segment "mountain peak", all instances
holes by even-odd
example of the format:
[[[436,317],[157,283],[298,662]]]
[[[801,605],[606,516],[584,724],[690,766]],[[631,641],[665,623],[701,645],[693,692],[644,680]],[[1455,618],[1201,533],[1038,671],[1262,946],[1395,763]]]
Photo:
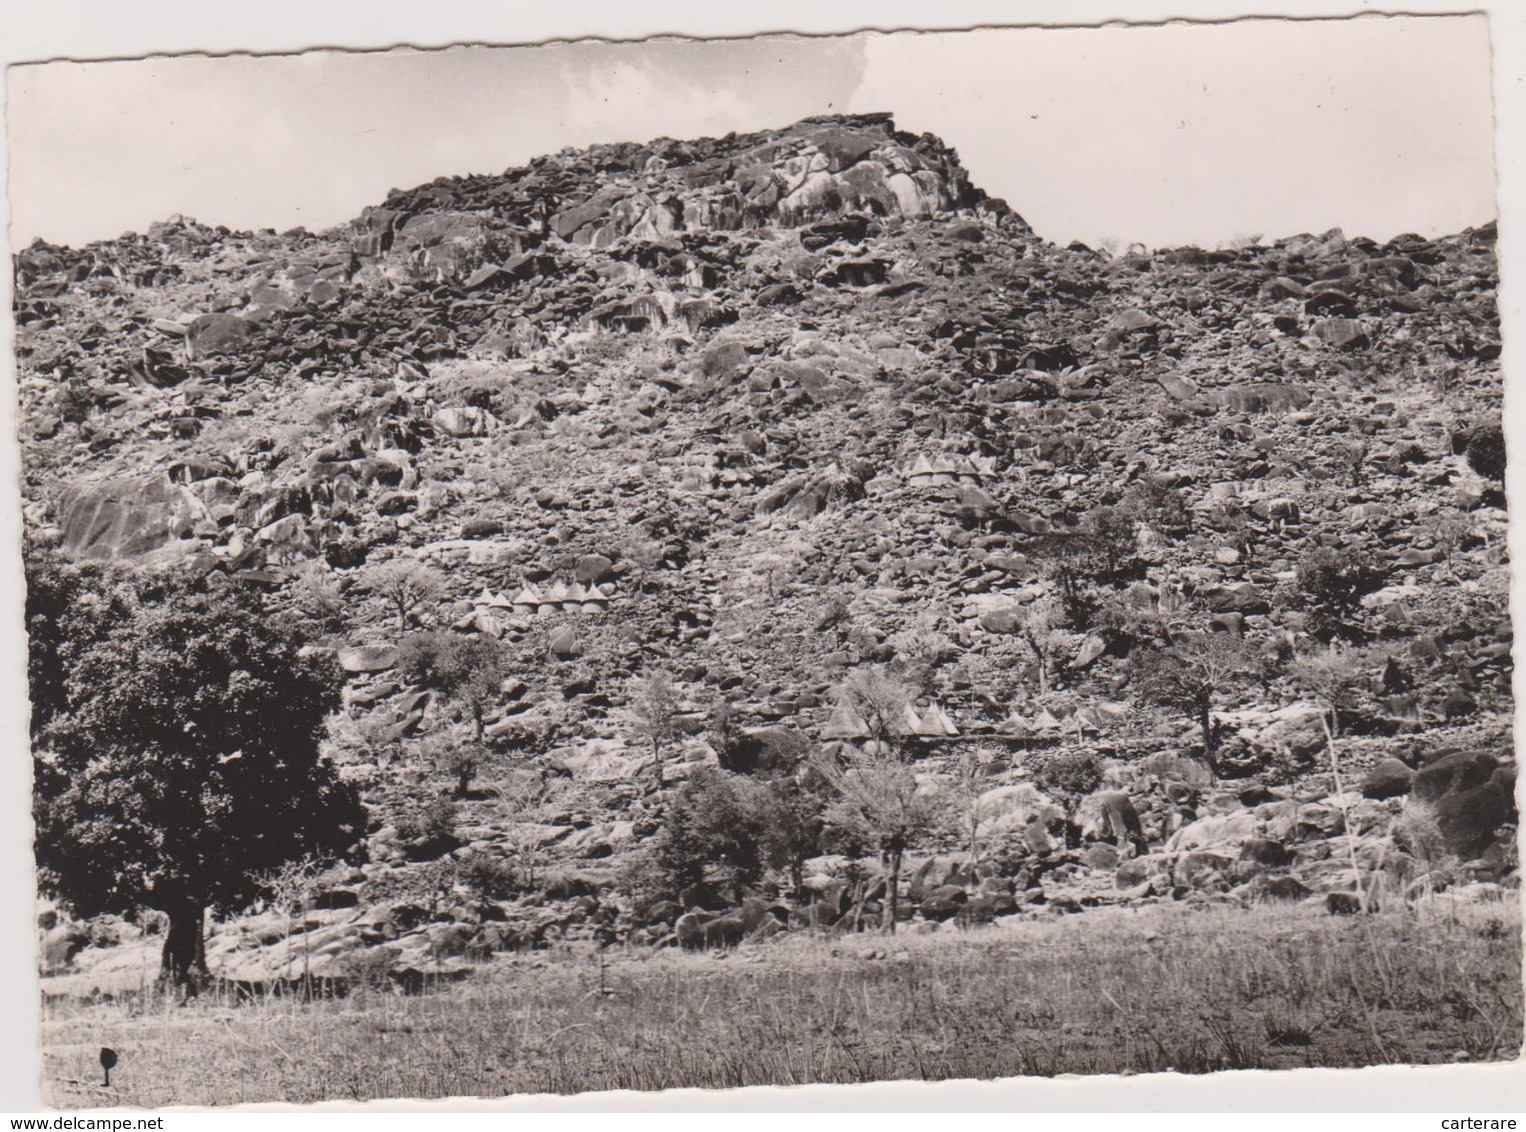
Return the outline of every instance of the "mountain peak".
[[[730,231],[769,227],[797,227],[858,213],[875,219],[923,219],[988,201],[971,183],[955,152],[933,135],[914,136],[898,132],[889,112],[810,117],[783,128],[717,138],[603,144],[567,150],[495,176],[444,178],[410,190],[392,192],[380,209],[368,209],[357,223],[360,235],[375,237],[375,247],[361,247],[361,254],[373,254],[422,213],[470,213],[508,228],[557,237],[571,243],[604,247],[626,237],[660,240],[693,230]]]

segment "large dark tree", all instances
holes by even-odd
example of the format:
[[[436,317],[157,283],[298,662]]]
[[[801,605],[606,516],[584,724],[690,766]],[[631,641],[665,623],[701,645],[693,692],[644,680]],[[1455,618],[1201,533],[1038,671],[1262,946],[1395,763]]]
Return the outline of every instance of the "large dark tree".
[[[154,907],[170,918],[162,955],[165,973],[181,983],[204,971],[203,924],[207,910],[237,910],[259,893],[260,876],[296,858],[333,858],[349,849],[363,831],[364,810],[319,751],[326,715],[339,705],[340,673],[330,655],[305,652],[295,632],[267,613],[257,593],[228,583],[190,582],[88,570],[49,555],[32,554],[27,563],[35,776],[36,851],[41,885],[84,916]]]

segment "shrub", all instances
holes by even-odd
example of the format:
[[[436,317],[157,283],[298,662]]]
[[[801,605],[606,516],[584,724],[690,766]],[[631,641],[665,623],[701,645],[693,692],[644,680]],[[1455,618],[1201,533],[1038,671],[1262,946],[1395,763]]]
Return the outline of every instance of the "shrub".
[[[731,732],[724,742],[718,742],[717,751],[723,769],[739,774],[768,779],[787,778],[812,756],[812,744],[804,734],[787,727],[768,727],[745,733]]]
[[[1341,549],[1321,548],[1309,554],[1297,567],[1295,587],[1315,621],[1317,630],[1326,635],[1344,634],[1351,630],[1363,597],[1382,587],[1387,572],[1368,552],[1355,548]]]
[[[420,746],[425,761],[432,765],[452,782],[454,797],[463,798],[470,793],[472,783],[482,769],[486,759],[486,750],[480,745],[448,733],[437,733],[427,736]]]
[[[509,899],[519,894],[521,887],[519,872],[510,861],[500,857],[479,854],[468,859],[460,868],[459,880],[487,899],[502,900]]]
[[[289,592],[292,602],[299,616],[309,624],[315,635],[330,633],[344,633],[349,627],[349,619],[342,590],[337,580],[321,563],[315,561],[307,564],[294,575]]]
[[[507,658],[504,647],[492,637],[436,632],[409,634],[399,644],[399,671],[409,680],[433,688],[470,715],[474,728],[474,737],[479,747],[484,743],[486,714],[499,699],[502,681],[506,673]]]
[[[1504,483],[1507,457],[1502,427],[1495,425],[1490,425],[1473,430],[1466,445],[1465,454],[1469,466],[1479,475],[1500,483]]]
[[[659,757],[667,746],[677,739],[679,732],[676,718],[680,707],[677,689],[671,675],[661,669],[651,669],[630,682],[630,706],[636,735],[650,743],[654,757]]]
[[[382,600],[397,617],[399,632],[406,632],[410,619],[440,600],[447,590],[447,579],[440,572],[415,561],[404,559],[396,559],[367,568],[363,583],[369,592]]]
[[[1195,523],[1182,492],[1174,486],[1161,481],[1158,477],[1151,477],[1132,486],[1125,495],[1122,506],[1125,513],[1135,516],[1168,538],[1175,539],[1191,532]]]
[[[1082,796],[1093,792],[1102,784],[1103,768],[1100,761],[1092,752],[1079,749],[1065,749],[1054,753],[1039,763],[1036,769],[1035,777],[1040,787],[1051,794]]]
[[[398,835],[412,855],[426,858],[440,855],[458,844],[456,836],[456,808],[452,798],[441,796],[429,800],[398,818],[396,824]]]
[[[644,905],[670,896],[673,892],[670,875],[659,863],[650,849],[644,848],[626,856],[622,861],[616,874],[615,883],[616,889],[637,905]]]
[[[1200,728],[1206,762],[1211,770],[1218,774],[1217,749],[1218,730],[1212,718],[1215,702],[1247,683],[1258,667],[1258,658],[1245,642],[1229,633],[1184,634],[1167,649],[1142,651],[1134,661],[1139,688],[1144,696],[1157,703],[1189,715]]]

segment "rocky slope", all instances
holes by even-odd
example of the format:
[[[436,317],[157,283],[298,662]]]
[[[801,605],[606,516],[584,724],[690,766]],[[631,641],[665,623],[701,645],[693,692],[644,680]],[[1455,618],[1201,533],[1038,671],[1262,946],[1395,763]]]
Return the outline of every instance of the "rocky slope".
[[[764,134],[568,151],[495,176],[450,179],[398,193],[334,232],[236,233],[177,218],[79,251],[36,243],[14,257],[28,531],[83,557],[231,576],[326,620],[349,681],[332,753],[367,790],[377,821],[362,867],[330,875],[305,937],[307,959],[384,945],[410,964],[579,936],[659,941],[681,907],[650,910],[620,890],[621,869],[657,828],[673,786],[718,755],[705,715],[724,700],[736,726],[767,750],[861,743],[863,724],[833,698],[849,671],[880,665],[921,685],[900,730],[929,788],[951,790],[973,765],[978,870],[955,830],[914,848],[910,905],[923,923],[1144,900],[1344,897],[1367,870],[1388,870],[1409,886],[1516,883],[1504,499],[1486,452],[1501,411],[1494,230],[1375,243],[1334,232],[1224,250],[1056,247],[976,187],[941,141],[898,133],[886,115],[815,119]],[[435,568],[447,585],[407,626],[498,637],[514,660],[485,728],[498,753],[454,815],[457,848],[409,843],[421,801],[441,791],[429,743],[470,724],[396,670],[400,626],[367,574],[393,559]],[[1321,715],[1285,662],[1323,647],[1297,570],[1319,548],[1358,549],[1379,572],[1346,629],[1388,650],[1344,705],[1344,792],[1331,782]],[[1194,627],[1243,637],[1270,658],[1261,678],[1217,702],[1223,780],[1203,772],[1194,722],[1141,696],[1134,663],[1153,641]],[[1089,577],[1096,614],[1053,624],[1043,673],[1021,630],[1065,588],[1064,545],[1123,529],[1122,559]],[[822,856],[769,920],[823,923],[875,909],[851,862]],[[659,759],[636,733],[631,678],[661,667],[676,679],[680,739]],[[246,969],[279,969],[285,932],[270,915],[225,929],[211,950]],[[1042,768],[1076,750],[1100,755],[1105,775],[1087,800],[1053,798]],[[473,861],[535,862],[541,879],[494,899],[468,879]],[[1141,820],[1132,846],[1100,816],[1119,793]],[[1450,873],[1420,858],[1422,817]]]

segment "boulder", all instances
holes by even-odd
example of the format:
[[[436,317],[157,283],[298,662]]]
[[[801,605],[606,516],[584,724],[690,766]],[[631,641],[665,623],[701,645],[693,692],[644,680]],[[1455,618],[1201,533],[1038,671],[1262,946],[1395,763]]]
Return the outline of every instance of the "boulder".
[[[1238,713],[1234,718],[1239,724],[1238,737],[1257,755],[1298,762],[1307,762],[1317,756],[1326,746],[1326,734],[1322,720],[1324,711],[1315,704],[1295,703],[1275,710]]]
[[[1326,909],[1329,914],[1347,916],[1360,914],[1363,910],[1364,902],[1362,895],[1358,893],[1348,892],[1330,892],[1326,894],[1325,903]]]
[[[569,626],[561,626],[553,631],[547,642],[547,648],[553,655],[564,658],[574,658],[582,655],[583,649],[576,632]]]
[[[614,563],[602,554],[587,554],[578,559],[573,572],[574,580],[584,585],[595,585],[607,582],[613,577]]]
[[[1513,793],[1503,781],[1492,778],[1482,784],[1468,788],[1451,790],[1432,803],[1436,821],[1450,852],[1464,859],[1476,858],[1490,848],[1501,828],[1516,821],[1517,815]]]
[[[358,674],[386,671],[396,666],[399,658],[399,650],[394,644],[378,643],[344,648],[338,651],[337,658],[340,666],[345,672]]]
[[[1128,794],[1122,791],[1099,791],[1082,800],[1077,808],[1076,817],[1083,838],[1093,840],[1106,840],[1120,849],[1129,843],[1142,844],[1142,827],[1137,809]]]
[[[674,925],[674,934],[681,947],[689,949],[708,949],[733,947],[740,943],[746,934],[746,926],[740,915],[698,911],[691,911],[678,918]]]
[[[1240,860],[1269,868],[1285,868],[1291,863],[1292,857],[1286,847],[1276,840],[1251,837],[1241,842]]]
[[[58,497],[55,509],[65,548],[83,558],[107,560],[134,559],[165,548],[190,535],[197,521],[208,516],[205,506],[190,489],[174,484],[165,476],[151,475],[142,477],[106,480],[67,487]]]
[[[1332,348],[1341,349],[1356,349],[1368,345],[1369,339],[1367,331],[1361,322],[1348,318],[1326,318],[1315,323],[1310,332],[1313,337]]]
[[[1267,879],[1261,890],[1265,897],[1272,900],[1294,902],[1303,900],[1314,894],[1307,886],[1292,876],[1280,876]]]
[[[1245,840],[1262,836],[1262,824],[1254,812],[1238,811],[1233,813],[1203,817],[1183,827],[1169,838],[1164,847],[1167,852],[1178,853],[1194,850],[1234,851],[1238,856],[1238,848]]]
[[[474,407],[452,406],[439,411],[431,418],[431,422],[438,431],[453,437],[469,437],[484,436],[489,433],[496,422],[492,414],[483,409]]]
[[[1411,791],[1416,801],[1433,802],[1451,792],[1468,790],[1482,785],[1492,777],[1499,764],[1495,756],[1483,751],[1450,751],[1434,752],[1413,776]]]
[[[936,890],[954,887],[963,888],[976,882],[974,870],[967,858],[939,856],[924,861],[912,871],[906,891],[908,898],[913,901],[919,901]]]
[[[245,346],[250,336],[251,325],[249,321],[237,315],[225,313],[213,313],[199,316],[190,323],[185,333],[192,359],[204,358],[222,354],[237,353]]]
[[[1020,835],[1035,822],[1045,827],[1064,818],[1064,810],[1030,783],[1018,783],[1010,785],[995,787],[980,794],[975,803],[975,812],[978,820],[977,833],[981,839],[1001,839]]]
[[[1114,885],[1119,889],[1134,889],[1141,885],[1159,880],[1161,890],[1168,890],[1171,886],[1170,875],[1173,856],[1165,853],[1157,853],[1138,857],[1121,862],[1114,873]]]
[[[1120,857],[1119,851],[1113,846],[1105,843],[1098,843],[1089,846],[1083,851],[1082,858],[1083,862],[1088,868],[1104,871],[1116,870]]]
[[[1404,763],[1397,758],[1389,757],[1381,762],[1364,777],[1360,790],[1364,797],[1377,800],[1402,796],[1409,794],[1415,773]]]
[[[683,913],[682,907],[674,901],[668,900],[661,900],[648,905],[642,909],[638,917],[639,922],[646,926],[651,926],[660,924],[672,926]]]
[[[951,919],[958,915],[968,900],[968,895],[963,888],[953,885],[944,885],[929,892],[920,900],[920,911],[923,919],[940,922]]]
[[[1177,885],[1193,889],[1223,891],[1229,888],[1229,878],[1236,859],[1226,853],[1197,850],[1182,854],[1173,862],[1172,877]]]

